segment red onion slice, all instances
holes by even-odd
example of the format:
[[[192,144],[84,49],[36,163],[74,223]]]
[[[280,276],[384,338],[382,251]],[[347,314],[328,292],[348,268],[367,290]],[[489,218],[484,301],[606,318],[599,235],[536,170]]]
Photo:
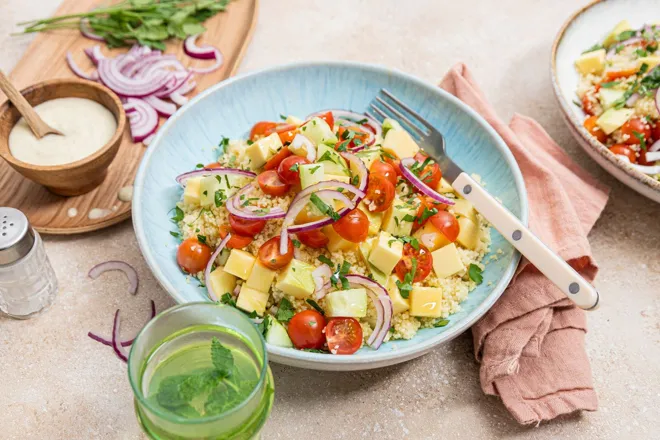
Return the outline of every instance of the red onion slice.
[[[253,206],[243,206],[245,200],[249,199],[249,194],[257,189],[254,183],[250,182],[242,188],[235,194],[227,200],[225,207],[232,214],[243,219],[250,220],[271,220],[285,217],[287,212],[278,207],[272,208],[267,212],[258,212],[260,208]]]
[[[317,152],[313,142],[306,137],[300,134],[296,134],[291,143],[291,146],[295,149],[299,149],[303,146],[307,153],[306,158],[308,161],[313,162],[316,160]]]
[[[149,146],[150,144],[153,140],[155,136],[155,133],[152,133],[152,134],[143,139],[142,143],[146,146]]]
[[[193,90],[196,86],[197,85],[195,81],[189,81],[185,83],[177,90],[177,93],[183,95],[188,93]]]
[[[161,116],[168,117],[172,116],[176,112],[177,108],[175,104],[168,102],[164,101],[157,97],[152,95],[144,98],[144,101],[153,107]]]
[[[88,276],[93,279],[97,279],[99,276],[107,271],[120,271],[124,273],[129,281],[130,285],[129,289],[129,293],[135,295],[137,292],[139,282],[136,270],[129,264],[123,261],[111,260],[96,265],[89,271]]]
[[[188,98],[175,91],[175,92],[170,93],[169,97],[173,102],[179,106],[183,106],[184,105],[189,101]]]
[[[292,206],[297,201],[323,189],[340,188],[355,194],[356,198],[353,202],[357,205],[366,195],[363,189],[357,188],[354,186],[343,182],[332,180],[327,181],[323,181],[308,187],[297,194],[292,201]]]
[[[169,60],[178,61],[174,55],[162,55],[161,51],[154,51],[141,57],[137,55],[126,54],[129,58],[130,64],[127,60],[119,67],[123,74],[129,77],[134,77],[140,73],[142,69],[145,69],[151,65],[162,60]]]
[[[80,30],[82,35],[89,39],[90,39],[98,41],[105,41],[105,39],[99,35],[94,33],[94,32],[90,27],[88,19],[85,18],[80,21]]]
[[[655,175],[660,174],[660,165],[648,166],[635,164],[631,163],[629,159],[626,155],[621,155],[617,154],[615,155],[627,164],[634,169],[644,174],[651,175]]]
[[[67,51],[66,58],[67,64],[74,74],[81,78],[92,81],[97,81],[99,78],[98,72],[94,71],[92,73],[88,74],[81,69],[75,62],[70,51]]]
[[[317,300],[322,299],[330,288],[331,284],[330,280],[332,276],[332,270],[327,264],[323,264],[318,267],[312,272],[313,278],[315,282],[315,295]]]
[[[157,130],[159,122],[158,114],[156,110],[143,99],[133,98],[128,98],[124,108],[129,112],[128,115],[131,135],[134,142],[141,142]]]
[[[625,105],[628,107],[633,107],[635,104],[641,97],[639,93],[634,93],[626,100]]]
[[[184,173],[180,175],[175,178],[178,183],[183,186],[188,179],[194,177],[216,175],[236,175],[254,178],[256,177],[256,174],[252,172],[239,169],[231,168],[203,168]]]
[[[363,161],[356,156],[350,153],[342,152],[341,155],[349,164],[350,169],[354,176],[357,175],[359,180],[358,185],[358,189],[364,192],[366,189],[368,181],[368,171]],[[357,202],[361,201],[364,195],[360,196],[358,195],[359,200]]]
[[[112,346],[112,340],[109,340],[92,332],[88,332],[88,337],[101,343],[108,346]],[[156,315],[156,308],[154,300],[150,300],[150,315],[149,317],[143,326],[150,322]],[[138,331],[136,334],[136,336],[128,340],[122,341],[120,342],[121,346],[126,347],[131,346],[137,336]]]
[[[454,201],[445,197],[425,184],[425,183],[408,168],[417,162],[414,158],[403,158],[400,163],[400,169],[403,175],[419,190],[426,195],[441,203],[449,205],[454,205]]]
[[[648,150],[649,152],[653,152],[660,151],[660,140],[657,140],[650,146]]]
[[[207,290],[209,296],[212,301],[217,302],[219,301],[218,296],[213,290],[211,283],[209,281],[212,270],[213,265],[217,257],[222,251],[225,247],[231,237],[231,233],[227,233],[226,237],[221,241],[216,249],[213,253],[205,269],[204,275],[205,283]]]
[[[606,59],[612,59],[617,53],[617,47],[622,46],[628,46],[640,43],[644,40],[640,37],[632,37],[632,38],[622,41],[615,45],[608,51],[606,55]]]
[[[159,72],[153,76],[141,78],[132,78],[125,75],[120,72],[117,59],[106,59],[99,60],[98,69],[99,76],[104,85],[121,95],[129,97],[142,97],[150,95],[160,90],[167,84],[171,77],[171,72],[163,71]]]
[[[200,34],[190,36],[185,39],[183,47],[186,54],[192,58],[201,59],[212,59],[216,58],[215,51],[217,50],[212,46],[208,45],[200,46],[202,47],[196,45],[196,41]]]
[[[119,315],[120,311],[118,308],[115,314],[113,325],[112,338],[112,345],[115,352],[119,358],[127,363],[128,359],[126,352],[124,348],[120,343],[120,317]]]
[[[302,211],[310,200],[311,194],[309,194],[305,197],[301,198],[292,202],[285,216],[280,236],[280,254],[286,254],[288,249],[288,233],[303,232],[319,228],[335,222],[330,216],[313,222],[299,225],[294,225],[293,223],[298,214]],[[350,200],[347,196],[335,190],[324,189],[314,193],[325,200],[338,200],[347,206],[338,212],[340,218],[356,206],[354,201]]]
[[[103,54],[101,50],[101,46],[97,45],[90,48],[85,48],[83,52],[87,55],[94,65],[98,65],[98,60],[106,58]]]
[[[173,80],[172,84],[168,84],[165,89],[160,92],[156,93],[156,97],[164,98],[168,97],[175,92],[180,95],[187,93],[194,88],[194,86],[187,90],[189,86],[188,80],[192,77],[193,73],[191,72],[174,72],[173,75],[174,80]]]
[[[384,340],[391,326],[393,311],[391,300],[386,289],[378,283],[364,276],[355,274],[345,276],[351,287],[358,286],[365,287],[369,295],[373,302],[377,312],[377,321],[374,330],[366,342],[375,349],[378,349]]]
[[[645,158],[647,162],[655,162],[660,160],[660,151],[657,151],[657,149],[654,151],[647,151],[646,156]],[[654,145],[660,142],[660,141],[656,141],[656,143],[654,143]]]

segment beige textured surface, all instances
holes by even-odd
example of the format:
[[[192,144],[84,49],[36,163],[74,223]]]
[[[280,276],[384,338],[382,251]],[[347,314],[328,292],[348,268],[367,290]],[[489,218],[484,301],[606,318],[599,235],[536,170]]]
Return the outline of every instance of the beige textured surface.
[[[564,126],[550,89],[549,52],[554,34],[565,19],[585,1],[455,1],[343,0],[339,1],[263,0],[257,29],[241,72],[303,59],[345,59],[378,63],[404,70],[436,83],[454,62],[466,61],[503,118],[516,111],[535,117],[576,160],[613,188],[611,201],[591,235],[594,251],[602,269],[597,283],[603,300],[600,310],[590,315],[587,342],[601,407],[599,412],[573,416],[533,428],[517,427],[497,398],[482,395],[478,385],[478,369],[471,352],[469,333],[421,358],[400,366],[358,373],[319,373],[274,365],[276,404],[263,436],[267,439],[315,438],[320,433],[331,439],[521,438],[622,439],[657,438],[658,399],[660,395],[660,205],[653,204],[612,179],[583,153]],[[86,338],[87,330],[109,331],[112,314],[118,306],[125,313],[127,332],[143,322],[149,298],[155,299],[160,310],[173,304],[148,271],[139,251],[129,222],[98,233],[78,237],[46,239],[47,248],[62,285],[53,309],[28,322],[0,319],[0,437],[10,439],[141,439],[134,415],[124,366],[110,350]],[[14,22],[50,14],[59,0],[2,0],[0,7],[0,68],[9,71],[27,45],[27,39],[7,37]],[[134,298],[125,293],[126,284],[120,274],[108,274],[94,282],[84,275],[93,263],[116,258],[135,263],[141,277],[140,294]]]

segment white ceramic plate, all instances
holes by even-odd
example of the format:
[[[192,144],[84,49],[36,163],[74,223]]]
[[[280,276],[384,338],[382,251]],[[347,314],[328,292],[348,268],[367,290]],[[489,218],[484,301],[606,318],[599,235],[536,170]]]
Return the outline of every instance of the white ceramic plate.
[[[574,136],[585,151],[600,165],[621,182],[643,195],[660,203],[660,182],[632,168],[629,164],[612,153],[602,144],[589,135],[582,125],[585,118],[584,112],[574,104],[579,76],[573,64],[583,51],[598,42],[623,19],[629,20],[633,28],[638,28],[647,23],[660,20],[660,0],[597,0],[572,15],[557,34],[552,51],[552,77],[554,91],[565,120]]]

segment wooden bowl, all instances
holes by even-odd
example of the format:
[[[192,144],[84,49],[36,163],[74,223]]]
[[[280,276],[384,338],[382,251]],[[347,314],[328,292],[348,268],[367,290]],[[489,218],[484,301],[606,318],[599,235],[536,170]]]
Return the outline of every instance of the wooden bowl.
[[[57,98],[73,97],[89,99],[98,102],[112,112],[117,122],[117,128],[111,139],[100,149],[91,155],[77,161],[61,165],[46,166],[27,163],[16,159],[10,152],[8,141],[11,130],[21,117],[14,105],[7,101],[0,108],[0,156],[25,177],[44,186],[53,193],[64,196],[74,196],[86,193],[101,184],[107,175],[107,169],[118,152],[126,122],[126,116],[121,102],[117,95],[105,87],[94,82],[78,79],[54,79],[35,84],[20,92],[32,106]]]

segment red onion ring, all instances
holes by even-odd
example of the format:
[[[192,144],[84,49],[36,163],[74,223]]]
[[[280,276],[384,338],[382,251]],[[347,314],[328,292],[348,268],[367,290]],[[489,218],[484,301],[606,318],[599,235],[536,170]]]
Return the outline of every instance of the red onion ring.
[[[180,185],[184,186],[185,183],[189,178],[201,176],[220,175],[231,174],[254,178],[256,177],[256,174],[252,172],[239,169],[231,168],[203,168],[184,173],[177,176],[175,179]]]
[[[633,107],[635,104],[641,97],[639,94],[640,93],[634,93],[626,100],[625,105],[628,107]]]
[[[280,254],[286,254],[288,249],[288,233],[303,232],[322,227],[335,221],[329,216],[320,220],[315,221],[300,225],[294,225],[293,223],[300,212],[307,204],[310,200],[312,194],[309,194],[305,197],[301,198],[292,202],[285,216],[280,236]],[[340,201],[347,206],[338,212],[340,217],[346,214],[356,206],[355,202],[349,199],[346,195],[334,190],[323,189],[315,193],[320,197]]]
[[[331,284],[330,280],[332,276],[332,269],[326,264],[322,264],[315,269],[312,273],[315,284],[315,295],[317,300],[322,299],[330,288]]]
[[[195,81],[189,81],[184,84],[177,90],[178,94],[179,94],[183,95],[188,93],[193,90],[196,86],[197,85]]]
[[[342,152],[341,155],[349,164],[350,169],[353,174],[358,176],[359,181],[358,190],[365,192],[368,182],[368,170],[365,165],[363,161],[356,156],[350,153]],[[356,202],[359,203],[366,194],[361,196],[358,195],[359,200]]]
[[[648,151],[651,152],[655,152],[660,151],[660,140],[656,140],[649,148]]]
[[[66,58],[67,64],[74,74],[81,78],[92,81],[97,81],[99,78],[98,72],[94,71],[92,73],[88,74],[81,69],[75,62],[70,51],[67,51]]]
[[[308,120],[314,117],[317,117],[328,112],[328,111],[332,112],[334,120],[346,121],[369,128],[372,133],[377,136],[382,136],[382,129],[381,124],[365,114],[339,109],[329,109],[316,112],[308,115],[306,119]],[[357,124],[357,122],[365,119],[368,120],[363,124]]]
[[[219,301],[217,294],[213,290],[211,283],[208,282],[212,271],[212,267],[217,257],[220,253],[225,247],[231,237],[231,233],[227,233],[225,237],[219,244],[215,251],[213,253],[205,269],[204,275],[205,283],[207,290],[209,296],[212,301],[217,302]]]
[[[193,58],[200,59],[215,59],[215,48],[209,45],[199,46],[196,45],[196,41],[200,34],[196,34],[188,37],[184,40],[183,48],[185,53],[189,56]]]
[[[132,55],[126,54],[126,56],[130,56],[132,60],[131,64],[126,63],[121,66],[123,69],[122,73],[129,77],[134,77],[152,64],[156,63],[164,59],[171,61],[178,61],[174,55],[162,55],[161,51],[154,51],[144,55],[140,58],[136,55]]]
[[[103,54],[101,50],[101,46],[97,45],[90,48],[85,48],[84,51],[85,53],[95,65],[98,65],[99,60],[101,59],[105,59],[106,58]]]
[[[119,314],[121,310],[117,309],[114,319],[113,323],[112,340],[112,346],[116,354],[119,358],[125,362],[127,362],[128,358],[124,348],[120,343],[120,318]]]
[[[124,106],[128,113],[131,135],[134,142],[140,142],[144,140],[157,130],[159,122],[158,114],[156,110],[143,99],[133,98],[128,98]]]
[[[192,77],[193,73],[191,72],[174,72],[173,76],[173,80],[172,84],[167,86],[163,91],[156,93],[155,97],[166,98],[175,92],[180,95],[187,93],[194,88],[194,85],[187,90],[185,90],[188,84],[187,81]]]
[[[248,197],[250,193],[256,189],[254,182],[250,182],[242,188],[235,194],[227,200],[225,207],[232,214],[240,218],[248,220],[270,220],[286,217],[286,212],[279,207],[271,208],[268,213],[262,213],[254,212],[259,208],[252,206],[243,206],[243,201]]]
[[[94,33],[92,29],[90,27],[88,19],[82,19],[80,22],[80,30],[82,35],[89,39],[95,40],[98,41],[105,41],[105,39],[99,35]]]
[[[657,151],[657,149],[654,151],[647,151],[646,156],[646,158],[645,156],[647,162],[653,162],[660,161],[660,151]],[[660,141],[655,141],[654,145],[660,142]]]
[[[355,274],[346,275],[347,280],[352,287],[358,286],[366,288],[369,295],[373,302],[377,312],[377,321],[374,330],[368,339],[366,343],[377,350],[383,342],[391,326],[393,311],[391,300],[386,289],[378,283],[364,276]]]
[[[166,117],[170,117],[176,112],[177,108],[175,104],[168,102],[164,101],[155,95],[144,97],[145,102],[153,107],[159,115]]]
[[[449,205],[454,205],[454,201],[445,197],[425,184],[425,183],[408,168],[417,162],[414,158],[405,158],[401,160],[399,168],[404,176],[419,190],[426,195],[441,203]]]
[[[107,271],[113,271],[117,270],[123,272],[126,276],[130,284],[129,293],[135,295],[137,292],[139,282],[137,272],[132,266],[125,262],[116,260],[111,260],[96,265],[89,271],[88,276],[93,279],[97,279],[99,276]]]
[[[96,341],[108,346],[112,346],[112,341],[98,335],[92,332],[88,332],[88,337]],[[156,315],[156,308],[154,300],[150,300],[151,307],[150,308],[150,315],[144,325],[151,321]],[[120,342],[121,346],[126,347],[131,346],[137,336],[136,332],[136,336],[128,340],[122,341]]]
[[[311,163],[316,160],[317,152],[313,142],[306,137],[300,134],[296,134],[291,143],[291,146],[297,149],[304,147],[307,153],[306,158]]]
[[[99,59],[98,70],[99,76],[104,85],[121,95],[129,97],[142,97],[150,95],[162,89],[171,78],[171,73],[166,71],[160,72],[156,75],[144,78],[131,78],[121,73],[118,67],[118,59]]]
[[[188,98],[175,91],[171,93],[169,97],[173,102],[179,106],[183,106],[184,105],[188,102]]]

